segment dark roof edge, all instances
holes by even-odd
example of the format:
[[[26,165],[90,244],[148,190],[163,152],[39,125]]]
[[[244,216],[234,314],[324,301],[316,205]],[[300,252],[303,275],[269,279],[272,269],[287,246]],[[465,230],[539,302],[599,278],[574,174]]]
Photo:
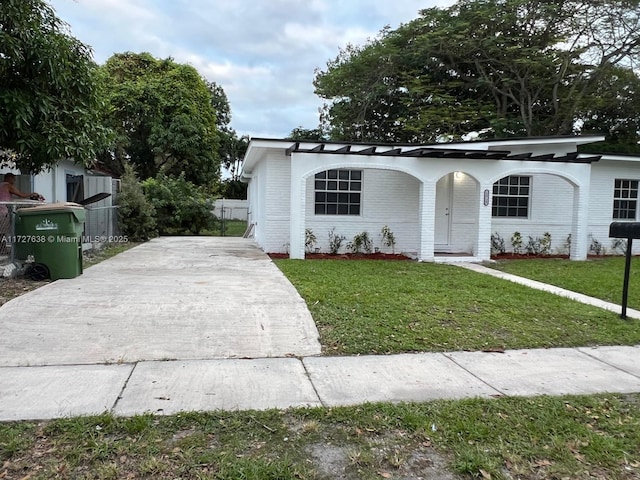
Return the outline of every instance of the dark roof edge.
[[[603,136],[602,134],[588,134],[584,135],[569,135],[518,137],[506,137],[487,139],[479,139],[466,141],[444,142],[396,143],[374,142],[353,141],[307,140],[284,138],[276,138],[252,137],[251,140],[262,141],[285,142],[314,143],[333,144],[367,145],[369,146],[408,147],[422,145],[460,145],[478,143],[496,143],[514,141],[525,141],[565,139],[573,139],[582,140],[592,138],[599,138]]]

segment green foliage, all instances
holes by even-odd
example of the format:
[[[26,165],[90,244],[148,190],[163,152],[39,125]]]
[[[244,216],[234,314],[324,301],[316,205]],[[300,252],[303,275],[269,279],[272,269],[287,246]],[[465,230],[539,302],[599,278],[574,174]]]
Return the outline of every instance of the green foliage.
[[[344,235],[340,235],[335,233],[335,227],[330,230],[328,234],[329,238],[329,252],[334,255],[338,254],[343,243],[346,238]]]
[[[571,251],[572,238],[572,234],[568,234],[563,246],[563,253],[570,255]]]
[[[211,230],[216,227],[217,221],[212,212],[214,207],[213,202],[207,198],[205,191],[187,180],[183,174],[177,177],[170,177],[161,173],[156,178],[148,179],[143,182],[144,191],[155,209],[159,234],[164,235],[189,234],[198,234],[205,230]]]
[[[123,53],[112,56],[101,69],[106,88],[106,96],[110,111],[108,122],[117,135],[111,148],[102,153],[100,160],[118,172],[126,159],[130,159],[143,179],[154,177],[159,173],[176,176],[184,171],[185,179],[199,185],[215,183],[219,178],[220,156],[220,131],[215,108],[224,109],[226,98],[215,98],[221,92],[203,79],[194,67],[177,63],[171,59],[157,59],[148,53]]]
[[[396,254],[395,253],[395,248],[396,242],[395,235],[387,225],[384,225],[381,230],[382,242],[384,246],[392,248],[392,253]]]
[[[347,249],[351,250],[352,253],[360,254],[361,253],[372,253],[372,242],[369,236],[368,232],[365,231],[358,234],[354,235],[353,240],[347,243]]]
[[[497,232],[491,235],[491,249],[492,253],[497,254],[504,254],[506,251],[505,241]]]
[[[522,252],[522,248],[523,242],[520,232],[517,231],[512,235],[511,240],[512,250],[514,254],[519,254]]]
[[[314,251],[314,248],[317,243],[317,239],[315,235],[312,230],[307,228],[306,230],[305,228],[305,252],[310,253]]]
[[[157,235],[155,215],[155,210],[153,206],[144,194],[143,188],[135,174],[133,167],[129,164],[125,164],[124,173],[121,178],[121,192],[117,195],[118,217],[118,221],[122,234],[128,236],[129,240],[133,242],[147,241]]]
[[[222,164],[231,176],[231,181],[241,183],[239,179],[242,166],[243,159],[249,143],[249,137],[245,135],[238,137],[234,130],[226,127],[220,131],[221,138],[219,151]],[[226,197],[229,198],[246,198],[246,183],[241,185],[245,185],[244,189],[245,197]]]
[[[219,193],[219,197],[227,199],[240,199],[242,200],[247,198],[247,190],[248,184],[239,180],[228,179],[220,183]]]
[[[620,255],[626,255],[628,246],[628,241],[625,239],[614,238],[616,239],[612,239],[611,245],[611,249],[616,253]]]
[[[102,94],[90,48],[71,36],[66,25],[58,19],[52,7],[43,0],[3,0],[0,4],[0,100],[0,165],[12,160],[22,170],[36,173],[66,158],[74,158],[77,162],[87,164],[95,158],[96,151],[107,142],[108,132],[102,125],[101,116],[103,112]]]
[[[317,72],[314,82],[317,94],[327,101],[320,117],[332,140],[406,142],[460,139],[466,132],[481,131],[491,136],[521,136],[571,134],[580,120],[586,130],[606,130],[614,138],[637,138],[640,96],[639,77],[630,66],[639,52],[640,20],[638,0],[587,1],[461,0],[450,7],[423,9],[418,18],[393,30],[385,28],[377,38],[361,47],[347,46],[324,69]]]
[[[326,141],[327,139],[321,127],[314,129],[306,129],[301,126],[298,126],[291,131],[287,138],[294,140],[319,141]]]
[[[549,255],[551,252],[551,236],[549,232],[545,232],[542,238],[529,236],[528,241],[525,247],[527,254],[534,255]]]
[[[598,240],[591,235],[590,234],[590,239],[589,252],[594,254],[597,255],[603,255],[607,252],[603,244]]]

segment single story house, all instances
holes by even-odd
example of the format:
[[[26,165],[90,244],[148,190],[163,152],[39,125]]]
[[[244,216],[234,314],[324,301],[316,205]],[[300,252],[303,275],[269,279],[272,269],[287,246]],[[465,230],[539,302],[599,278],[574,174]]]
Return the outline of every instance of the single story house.
[[[288,253],[291,259],[305,258],[305,234],[312,233],[317,243],[313,246],[323,252],[329,251],[329,233],[346,237],[341,250],[356,235],[366,231],[379,250],[391,251],[382,241],[382,228],[387,226],[395,238],[395,252],[408,254],[422,261],[456,260],[480,261],[490,259],[493,242],[503,241],[507,251],[525,249],[529,242],[551,242],[551,253],[569,253],[572,260],[584,260],[590,251],[611,252],[615,244],[607,235],[611,221],[639,219],[638,194],[640,175],[640,157],[621,155],[590,155],[577,153],[577,146],[604,140],[603,135],[519,138],[426,145],[396,145],[253,138],[245,155],[241,178],[248,183],[249,222],[255,241],[267,253]],[[523,244],[517,245],[517,231]]]
[[[117,187],[117,182],[108,175],[98,171],[87,169],[69,160],[62,160],[55,166],[36,175],[22,174],[19,170],[10,168],[0,168],[0,182],[5,173],[14,173],[16,177],[16,187],[23,192],[37,192],[42,195],[47,203],[66,202],[79,202],[100,193],[107,193],[111,195],[106,198],[92,204],[88,207],[85,225],[85,236],[93,238],[100,236],[113,236],[116,220],[113,202]]]

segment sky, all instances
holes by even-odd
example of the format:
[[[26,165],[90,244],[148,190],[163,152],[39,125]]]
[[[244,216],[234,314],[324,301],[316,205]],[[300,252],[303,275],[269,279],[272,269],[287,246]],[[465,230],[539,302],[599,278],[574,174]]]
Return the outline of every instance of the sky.
[[[322,100],[314,94],[313,81],[316,69],[322,69],[348,44],[360,45],[373,38],[387,25],[394,28],[417,17],[419,10],[431,7],[444,7],[454,4],[451,0],[49,0],[59,18],[69,24],[72,35],[93,49],[95,61],[102,65],[113,53],[132,52],[148,52],[157,58],[172,57],[175,61],[192,65],[207,79],[215,82],[223,88],[228,98],[232,113],[231,127],[239,134],[253,137],[284,138],[296,127],[317,128]]]

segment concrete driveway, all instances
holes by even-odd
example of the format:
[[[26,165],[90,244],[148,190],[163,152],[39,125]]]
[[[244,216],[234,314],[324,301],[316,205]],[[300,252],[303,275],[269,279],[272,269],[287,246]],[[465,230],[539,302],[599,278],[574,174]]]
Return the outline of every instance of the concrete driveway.
[[[15,299],[0,307],[0,366],[55,365],[128,363],[146,360],[177,360],[306,356],[321,354],[317,330],[305,303],[287,279],[271,261],[251,240],[238,238],[194,237],[164,237],[151,241],[87,269],[84,274],[74,279],[57,281]]]

